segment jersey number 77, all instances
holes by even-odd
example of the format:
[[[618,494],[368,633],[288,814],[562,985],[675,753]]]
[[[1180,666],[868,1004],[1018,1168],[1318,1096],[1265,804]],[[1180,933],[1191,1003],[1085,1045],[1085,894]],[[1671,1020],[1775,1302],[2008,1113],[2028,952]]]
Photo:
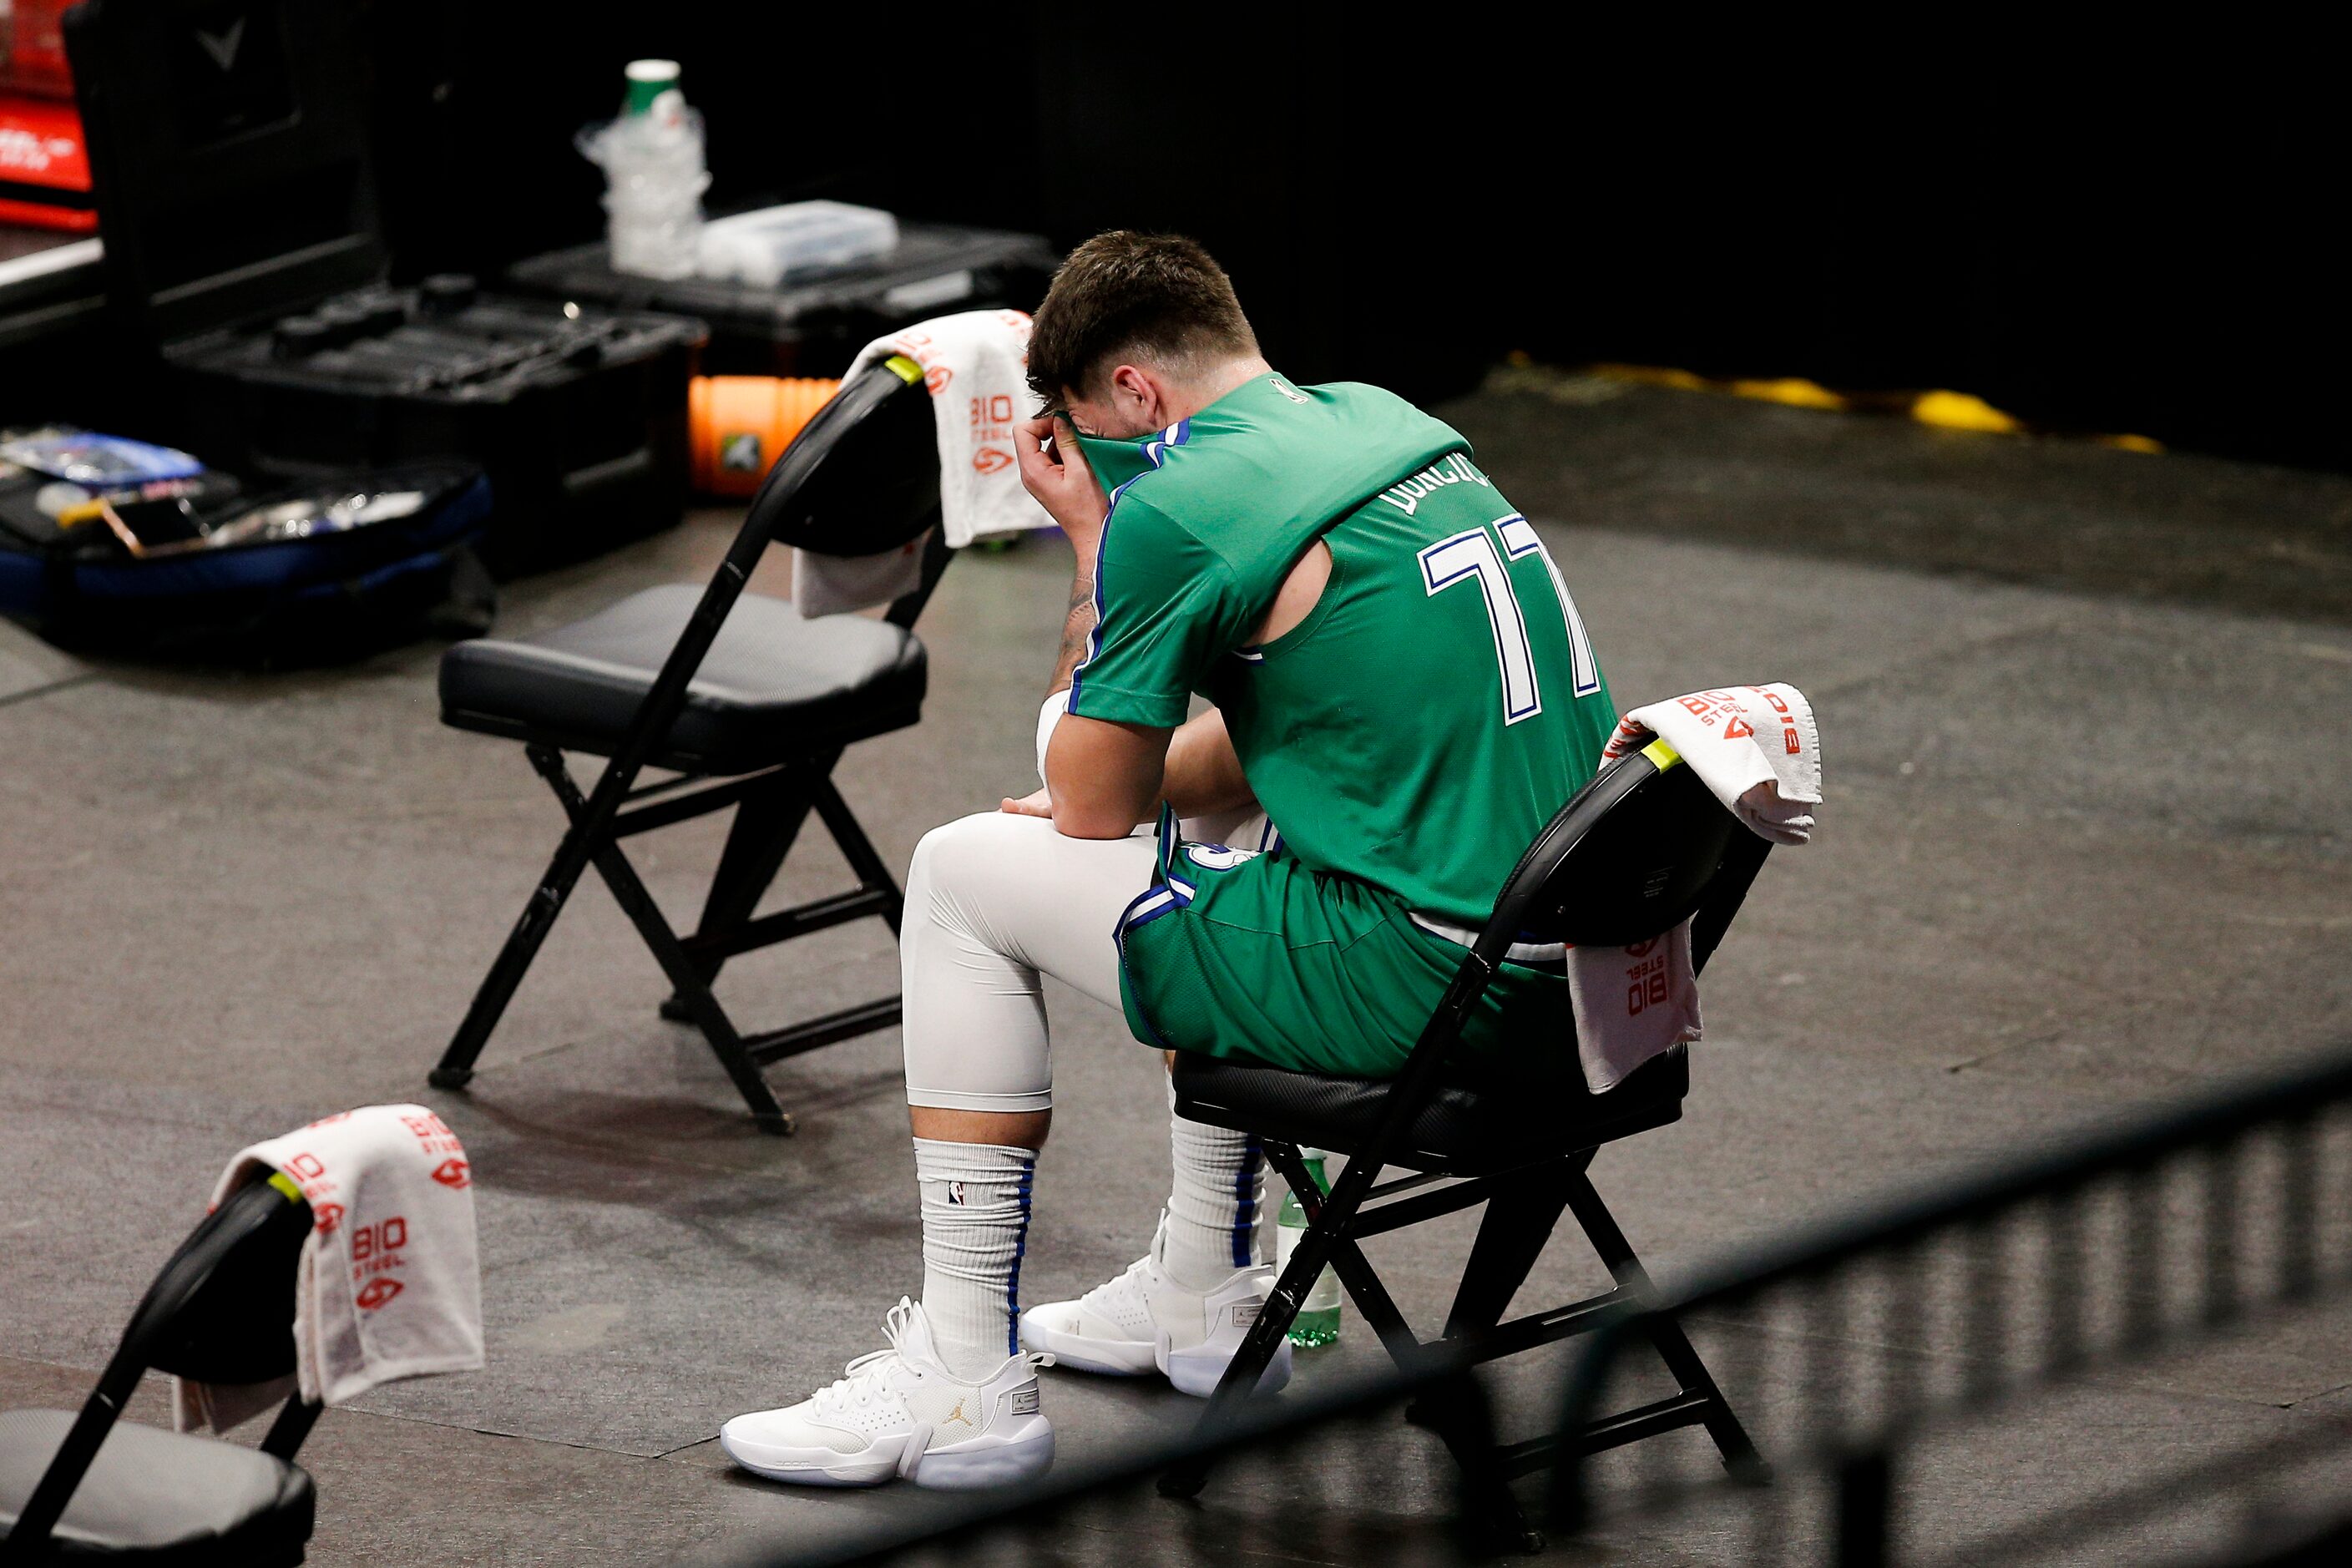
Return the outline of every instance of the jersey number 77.
[[[1475,579],[1482,595],[1493,633],[1501,676],[1506,724],[1515,724],[1542,711],[1542,699],[1525,619],[1505,563],[1532,553],[1539,556],[1554,587],[1570,641],[1574,696],[1581,699],[1601,689],[1598,665],[1588,635],[1563,577],[1531,524],[1515,512],[1482,527],[1467,530],[1420,550],[1418,557],[1428,595]]]

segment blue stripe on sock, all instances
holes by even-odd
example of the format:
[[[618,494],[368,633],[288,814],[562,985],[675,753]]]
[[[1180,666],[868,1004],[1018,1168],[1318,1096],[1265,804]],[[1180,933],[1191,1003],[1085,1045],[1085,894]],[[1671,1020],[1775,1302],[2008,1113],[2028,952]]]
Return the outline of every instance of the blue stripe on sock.
[[[1023,1258],[1025,1254],[1025,1238],[1031,1215],[1034,1162],[1023,1169],[1016,1194],[1020,1207],[1019,1229],[1016,1235],[1015,1250],[1007,1287],[1008,1307],[1008,1356],[1020,1354],[1018,1321],[1019,1318],[1018,1284]]]
[[[1235,1180],[1236,1214],[1232,1234],[1233,1263],[1235,1268],[1247,1268],[1253,1260],[1251,1255],[1258,1205],[1251,1187],[1262,1158],[1262,1145],[1257,1135],[1246,1136],[1243,1162]]]

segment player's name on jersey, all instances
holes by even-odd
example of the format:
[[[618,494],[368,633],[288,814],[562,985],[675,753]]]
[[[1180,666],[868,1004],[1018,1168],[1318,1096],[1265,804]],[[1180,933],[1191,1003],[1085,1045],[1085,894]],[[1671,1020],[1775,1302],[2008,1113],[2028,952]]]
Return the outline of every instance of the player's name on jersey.
[[[1492,489],[1491,480],[1471,463],[1465,453],[1457,451],[1381,492],[1381,498],[1411,515],[1416,511],[1421,500],[1441,486],[1448,486],[1466,481]]]

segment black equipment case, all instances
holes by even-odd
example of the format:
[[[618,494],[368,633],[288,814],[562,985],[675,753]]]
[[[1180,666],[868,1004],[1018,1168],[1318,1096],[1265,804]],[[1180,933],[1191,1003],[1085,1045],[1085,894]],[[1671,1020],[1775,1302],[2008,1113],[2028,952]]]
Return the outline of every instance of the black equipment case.
[[[131,352],[160,354],[164,369],[163,435],[215,467],[244,474],[296,477],[445,454],[472,458],[488,474],[494,508],[483,558],[502,575],[579,559],[677,521],[688,492],[688,388],[707,331],[694,320],[479,294],[468,278],[429,278],[421,288],[389,288],[369,156],[362,85],[368,75],[350,5],[329,0],[89,0],[67,15],[66,31],[91,161],[110,306]]]
[[[788,277],[774,289],[713,279],[651,279],[614,271],[604,240],[558,250],[515,264],[507,276],[515,287],[569,301],[588,301],[620,310],[682,311],[708,322],[713,334],[703,359],[707,374],[839,377],[867,342],[918,321],[951,311],[1001,308],[1033,310],[1042,298],[1060,258],[1045,238],[1026,234],[903,221],[894,252],[835,270]]]

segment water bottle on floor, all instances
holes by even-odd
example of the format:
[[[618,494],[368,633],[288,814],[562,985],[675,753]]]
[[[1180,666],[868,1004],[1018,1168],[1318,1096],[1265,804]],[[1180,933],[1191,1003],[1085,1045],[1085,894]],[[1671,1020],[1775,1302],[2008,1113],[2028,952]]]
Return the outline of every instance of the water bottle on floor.
[[[631,62],[626,68],[627,92],[619,118],[582,132],[575,143],[582,153],[606,170],[611,263],[615,271],[661,279],[687,278],[697,271],[702,220],[699,199],[710,182],[705,163],[701,117],[688,107],[678,85],[678,67],[675,61],[646,59]]]
[[[1339,1337],[1342,1289],[1335,1271],[1328,1266],[1316,1280],[1287,1333],[1293,1346],[1309,1349],[1333,1344]],[[1277,1214],[1276,1240],[1277,1274],[1287,1266],[1308,1222],[1296,1193],[1286,1193]],[[1302,1148],[1300,1155],[1319,1193],[1328,1194],[1330,1184],[1325,1169],[1326,1152]]]

